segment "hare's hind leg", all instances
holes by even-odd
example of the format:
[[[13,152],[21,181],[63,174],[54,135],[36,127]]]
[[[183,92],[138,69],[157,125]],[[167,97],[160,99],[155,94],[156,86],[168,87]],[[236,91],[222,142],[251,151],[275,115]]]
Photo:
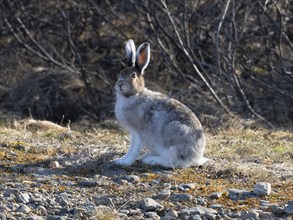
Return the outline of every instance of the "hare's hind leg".
[[[171,168],[173,167],[170,159],[167,159],[160,156],[149,155],[145,157],[141,160],[144,164],[155,166],[156,165],[161,166],[167,168]]]
[[[156,165],[161,166],[167,168],[173,168],[177,166],[173,163],[174,161],[175,151],[174,147],[167,148],[167,147],[158,147],[156,148],[161,150],[158,152],[156,152],[160,154],[148,153],[144,154],[140,160],[145,164],[150,165]]]

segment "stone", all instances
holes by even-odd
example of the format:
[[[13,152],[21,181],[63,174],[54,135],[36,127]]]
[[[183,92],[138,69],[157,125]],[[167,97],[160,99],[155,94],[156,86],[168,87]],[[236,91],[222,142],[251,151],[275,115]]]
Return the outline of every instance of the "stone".
[[[62,216],[67,214],[71,211],[70,210],[64,207],[63,209],[62,207],[58,213],[58,215]]]
[[[62,217],[57,215],[49,215],[51,216],[47,216],[46,220],[62,220]]]
[[[24,203],[25,204],[29,202],[30,200],[30,195],[27,193],[19,193],[16,198],[17,202]]]
[[[252,192],[244,190],[234,189],[229,189],[228,191],[228,195],[230,199],[235,200],[244,200],[248,198],[254,198],[255,196]]]
[[[217,199],[221,198],[222,194],[222,192],[215,192],[211,193],[209,197],[212,199]]]
[[[154,220],[156,219],[160,219],[160,218],[156,212],[146,212],[145,215],[147,218],[150,218]]]
[[[24,219],[26,220],[44,220],[44,218],[40,216],[30,216],[26,218]]]
[[[247,219],[258,219],[259,215],[259,213],[253,210],[249,210],[251,211],[242,211],[240,217],[240,219],[246,220]]]
[[[111,198],[104,196],[100,197],[98,197],[94,198],[94,201],[97,206],[101,205],[108,206],[113,206],[113,202]]]
[[[258,196],[266,196],[270,195],[271,191],[271,184],[267,182],[260,182],[256,184],[255,183],[254,190],[254,194],[256,194]]]
[[[179,215],[179,219],[189,219],[192,215],[192,217],[196,215],[202,216],[206,214],[205,210],[201,208],[203,207],[199,206],[196,206],[198,207],[190,208],[183,209],[179,212],[178,217]]]
[[[172,194],[170,197],[170,200],[173,202],[178,202],[187,201],[191,201],[193,199],[192,195],[183,193],[174,193],[176,194]]]
[[[284,214],[285,212],[283,208],[281,206],[277,205],[271,205],[270,208],[271,212],[273,212],[276,216],[280,216]]]
[[[197,207],[191,208],[182,209],[179,214],[179,217],[186,216],[198,215],[202,215],[206,214],[206,212],[204,208],[205,207],[199,206],[195,206]]]
[[[170,209],[169,209],[165,215],[163,217],[167,219],[170,218],[174,217],[175,218],[179,217],[178,216],[178,214],[176,210]]]
[[[140,206],[143,210],[147,212],[150,211],[161,210],[165,207],[163,206],[151,198],[147,198],[143,199],[140,203]]]
[[[31,207],[30,209],[27,205],[21,205],[17,208],[17,212],[25,213],[26,214],[30,212],[31,211]]]
[[[209,206],[213,209],[220,209],[224,207],[222,204],[213,204]]]
[[[116,182],[117,184],[122,185],[128,185],[129,182],[125,179],[117,179]]]
[[[195,189],[196,185],[195,183],[186,183],[184,184],[179,184],[179,186],[187,189]]]
[[[8,197],[12,195],[16,196],[19,195],[20,191],[18,189],[12,188],[8,188],[6,189],[5,190],[3,196],[6,197]]]
[[[259,213],[259,219],[272,220],[276,219],[275,218],[273,213],[271,212],[267,212],[263,211]]]
[[[284,210],[284,212],[288,215],[293,215],[293,200],[289,200],[291,201],[288,201],[287,205]]]
[[[154,199],[164,200],[169,198],[171,193],[170,190],[164,190],[160,192],[154,196]]]
[[[207,204],[207,203],[204,198],[200,197],[198,197],[197,199],[196,197],[197,204],[204,206]]]
[[[182,192],[184,192],[189,191],[187,189],[179,185],[178,187],[177,185],[177,189]]]
[[[78,182],[78,185],[84,187],[95,187],[99,184],[95,181],[89,180],[82,180]]]
[[[49,164],[49,168],[56,169],[60,168],[61,167],[58,161],[51,161]]]
[[[137,183],[141,181],[139,176],[135,175],[126,175],[128,176],[124,176],[124,180],[125,178],[128,182]]]
[[[216,220],[216,217],[218,217],[214,214],[207,213],[203,216],[207,219],[210,220]]]

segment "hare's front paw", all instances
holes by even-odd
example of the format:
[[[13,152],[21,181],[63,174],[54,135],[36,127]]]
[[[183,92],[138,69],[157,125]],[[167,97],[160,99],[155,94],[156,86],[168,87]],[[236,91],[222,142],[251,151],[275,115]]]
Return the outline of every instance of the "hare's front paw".
[[[115,165],[126,166],[130,166],[134,163],[132,161],[128,160],[126,159],[128,158],[121,157],[123,158],[118,158],[113,160],[112,163],[117,164]]]

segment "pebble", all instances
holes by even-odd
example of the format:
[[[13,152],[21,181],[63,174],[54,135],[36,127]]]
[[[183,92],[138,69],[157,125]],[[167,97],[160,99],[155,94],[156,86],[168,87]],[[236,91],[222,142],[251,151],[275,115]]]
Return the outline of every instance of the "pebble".
[[[174,209],[169,209],[165,215],[164,214],[164,218],[168,219],[169,218],[178,218],[178,215],[177,211],[173,210]]]
[[[209,197],[212,199],[217,199],[221,198],[222,194],[222,192],[215,192],[211,193]]]
[[[179,187],[182,187],[188,189],[195,189],[196,185],[195,183],[185,183],[183,184],[179,184]]]
[[[228,195],[230,199],[235,200],[244,200],[246,199],[255,197],[255,196],[252,192],[244,190],[236,189],[228,189]]]
[[[197,204],[198,204],[203,206],[207,204],[207,203],[204,198],[200,197],[198,197],[196,198]]]
[[[164,190],[158,193],[154,196],[154,199],[165,200],[169,198],[171,193],[170,190]]]
[[[259,213],[255,211],[251,210],[252,211],[242,211],[240,215],[240,219],[246,220],[249,219],[258,219],[259,215]]]
[[[284,210],[286,214],[291,215],[293,215],[293,200],[289,200],[291,201],[288,201],[287,205]]]
[[[147,211],[161,210],[165,207],[163,206],[151,198],[146,198],[144,199],[140,202],[140,206],[144,211],[149,212]]]
[[[26,217],[25,220],[43,220],[46,219],[40,216],[28,216],[30,217]]]
[[[97,206],[101,205],[108,206],[112,206],[113,208],[113,202],[111,198],[104,196],[100,197],[98,197],[94,198],[94,201]]]
[[[97,181],[87,180],[82,180],[78,182],[78,185],[84,187],[96,187],[98,185]]]
[[[258,196],[266,196],[270,195],[271,191],[271,184],[266,182],[261,182],[257,183],[254,187],[254,194],[256,194]]]
[[[160,219],[160,216],[155,212],[146,212],[145,215],[147,218],[156,219]]]
[[[58,161],[51,161],[49,165],[50,168],[57,169],[61,167]]]
[[[175,193],[171,195],[170,198],[171,201],[174,202],[190,201],[193,199],[193,196],[189,194],[179,193]]]
[[[25,204],[29,202],[30,200],[30,195],[27,193],[19,193],[16,198],[17,201],[21,203],[25,203]]]
[[[25,213],[29,213],[31,211],[31,207],[30,209],[27,205],[23,204],[25,205],[20,205],[17,209],[16,211],[18,212]]]
[[[128,181],[128,182],[137,183],[141,181],[139,176],[135,175],[129,175],[122,177]]]

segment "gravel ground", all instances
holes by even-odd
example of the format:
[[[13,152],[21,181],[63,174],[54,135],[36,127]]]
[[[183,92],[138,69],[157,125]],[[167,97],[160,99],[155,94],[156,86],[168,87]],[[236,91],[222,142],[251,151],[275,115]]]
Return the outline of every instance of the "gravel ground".
[[[23,136],[22,142],[12,143],[1,133],[1,143],[0,147],[2,154],[0,168],[1,175],[0,182],[0,219],[26,219],[34,220],[45,219],[49,220],[68,219],[188,219],[291,219],[293,212],[292,188],[293,190],[292,174],[280,172],[285,168],[278,165],[280,175],[276,178],[277,184],[268,177],[269,182],[250,181],[248,177],[240,174],[234,175],[220,171],[217,167],[225,165],[226,160],[219,160],[205,167],[173,170],[165,170],[158,167],[147,167],[137,162],[133,167],[125,168],[114,166],[109,162],[114,158],[123,154],[126,149],[127,141],[118,148],[108,140],[106,144],[102,137],[109,136],[108,131],[98,136],[101,141],[91,143],[91,135],[84,139],[83,135],[77,136],[73,133],[64,137],[64,133],[51,137],[47,132],[45,136],[50,136],[50,141],[45,142],[40,136],[32,131],[30,137]],[[285,196],[280,200],[280,192],[283,188],[286,183]],[[125,134],[117,137],[120,144],[125,138]],[[51,153],[48,157],[42,157],[43,152]],[[23,160],[24,156],[29,157],[30,162]],[[259,163],[255,163],[256,168],[260,170]],[[279,179],[283,179],[283,185],[280,185]],[[31,159],[35,155],[39,156],[38,159]],[[65,139],[75,140],[66,143]],[[70,145],[70,150],[64,147]],[[52,153],[52,146],[56,147]],[[17,139],[21,139],[19,133]]]

